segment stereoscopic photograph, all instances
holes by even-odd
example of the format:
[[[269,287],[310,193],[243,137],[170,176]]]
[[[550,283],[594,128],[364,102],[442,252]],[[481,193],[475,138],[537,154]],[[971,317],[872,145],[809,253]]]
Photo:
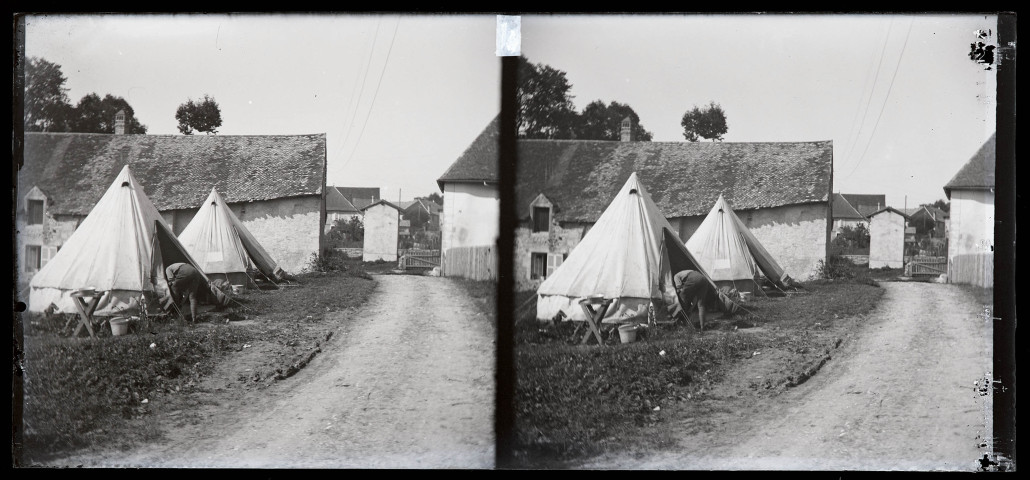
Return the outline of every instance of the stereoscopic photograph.
[[[810,471],[1015,471],[1012,270],[1014,14],[816,14],[214,13],[148,14],[41,13],[14,15],[12,466],[23,468]]]

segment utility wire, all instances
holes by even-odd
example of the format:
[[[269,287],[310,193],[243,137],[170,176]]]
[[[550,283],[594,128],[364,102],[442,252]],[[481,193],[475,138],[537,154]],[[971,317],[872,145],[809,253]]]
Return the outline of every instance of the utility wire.
[[[399,25],[399,18],[391,38],[390,44],[376,88],[374,92],[371,104],[368,110],[357,139],[349,157],[340,167],[342,169],[351,161],[359,145],[369,118],[374,106],[382,81],[385,76],[385,72],[387,67],[394,42]]]
[[[910,21],[909,27],[891,79],[886,96],[880,110],[866,146],[857,162],[850,172],[845,178],[849,177],[853,174],[864,159],[866,153],[875,135],[878,125],[889,99],[896,76],[900,68],[900,64],[905,52],[912,27],[914,21]]]
[[[863,92],[869,91],[865,96],[865,100],[860,102],[856,107],[856,111],[852,120],[852,126],[849,131],[846,150],[850,152],[854,150],[854,146],[857,142],[861,129],[856,130],[861,124],[857,122],[859,114],[862,110],[863,103],[866,105],[866,111],[868,111],[868,107],[872,94],[875,90],[875,80],[879,77],[873,76],[873,86],[869,85],[870,78],[869,74],[873,71],[873,67],[870,63],[863,87]],[[889,28],[886,36],[884,38],[884,48],[889,35]],[[882,63],[883,55],[883,50],[881,50],[880,59],[880,63]],[[878,76],[879,65],[877,65],[877,74]]]
[[[347,107],[344,112],[350,111],[352,112],[358,107],[355,103],[355,93],[357,92],[359,83],[358,79],[363,73],[367,75],[368,64],[366,62],[366,67],[364,70],[356,69],[353,81],[352,88]],[[343,139],[337,148],[336,154],[340,154],[343,152],[346,138],[350,134],[351,124],[348,124],[344,130],[345,134]],[[362,45],[363,49],[368,43],[367,35]],[[369,62],[373,52],[370,49],[369,54]],[[353,112],[352,114],[351,122],[353,122]]]
[[[879,73],[885,56],[885,52],[893,24],[893,18],[888,27],[887,35],[885,35],[879,61],[877,65],[872,88],[870,90],[865,102],[865,109],[863,113],[861,122],[859,124],[859,129],[852,144],[845,158],[850,162],[854,149],[857,144],[864,126],[871,102],[871,98],[878,80],[879,78]]]
[[[379,31],[381,24],[381,18],[377,20],[376,29],[373,39],[372,46],[369,52],[365,67],[360,89],[357,97],[358,101],[354,104],[354,108],[351,112],[351,117],[346,128],[346,133],[343,140],[340,145],[340,154],[344,149],[353,129],[353,125],[356,113],[360,105],[360,100],[363,96],[365,85],[368,75],[372,58],[374,53]],[[354,99],[352,91],[352,101]],[[342,168],[342,164],[339,168]]]

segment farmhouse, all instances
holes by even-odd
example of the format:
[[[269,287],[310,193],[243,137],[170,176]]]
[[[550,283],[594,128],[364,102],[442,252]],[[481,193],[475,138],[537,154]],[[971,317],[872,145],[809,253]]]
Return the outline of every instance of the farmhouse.
[[[534,290],[561,263],[584,236],[634,170],[682,241],[691,237],[721,193],[748,228],[793,278],[805,279],[815,274],[819,261],[826,258],[831,227],[832,142],[719,143],[711,142],[635,142],[629,137],[629,125],[624,123],[623,141],[564,140],[519,140],[515,208],[518,221],[513,262],[514,278],[518,290]],[[445,249],[462,241],[492,242],[497,233],[497,121],[489,126],[438,182],[445,193],[443,224]],[[492,205],[493,211],[484,208],[468,215],[446,196],[449,189],[456,194],[459,187],[479,205]]]
[[[465,151],[437,181],[443,196],[443,207],[440,217],[441,275],[481,280],[496,279],[496,244],[499,230],[498,153],[499,131],[499,118],[495,117]]]
[[[52,257],[90,211],[124,166],[129,165],[152,202],[177,236],[186,227],[213,188],[222,194],[230,209],[286,272],[299,272],[323,246],[324,204],[326,161],[326,139],[325,134],[240,136],[216,135],[151,135],[56,133],[25,133],[23,163],[17,175],[15,224],[19,291],[25,288],[34,273]]]
[[[953,283],[964,283],[987,287],[993,287],[994,218],[996,142],[994,133],[943,188],[950,201],[950,221],[948,243],[949,281]]]

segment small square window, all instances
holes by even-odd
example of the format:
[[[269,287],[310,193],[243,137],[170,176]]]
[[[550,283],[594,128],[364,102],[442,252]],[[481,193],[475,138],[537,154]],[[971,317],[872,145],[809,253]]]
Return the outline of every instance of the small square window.
[[[26,245],[25,272],[37,272],[41,267],[41,246],[35,245]]]
[[[44,200],[28,200],[27,209],[27,220],[29,225],[39,225],[43,223],[44,215]]]
[[[546,278],[547,257],[547,253],[537,253],[535,252],[531,254],[531,278],[533,280]]]
[[[545,232],[549,231],[550,223],[549,214],[551,210],[547,207],[533,207],[533,232]]]

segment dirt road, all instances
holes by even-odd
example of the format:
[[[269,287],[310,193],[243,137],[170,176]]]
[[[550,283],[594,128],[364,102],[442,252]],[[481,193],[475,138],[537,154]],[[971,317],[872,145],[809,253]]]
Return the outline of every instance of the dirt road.
[[[207,422],[170,432],[170,441],[142,450],[89,459],[66,459],[68,465],[105,466],[275,468],[492,468],[494,464],[494,395],[495,335],[492,321],[480,313],[462,286],[447,278],[399,275],[378,275],[378,289],[360,310],[335,313],[342,330],[304,370],[256,394],[241,405],[219,405],[219,415],[210,415]]]
[[[991,396],[980,391],[992,369],[992,327],[974,298],[954,285],[894,282],[881,284],[886,291],[881,304],[872,314],[860,334],[808,382],[764,402],[759,409],[750,412],[728,411],[721,415],[714,431],[681,437],[675,453],[665,453],[644,458],[606,458],[584,466],[590,468],[662,469],[914,470],[976,471],[991,436]]]

